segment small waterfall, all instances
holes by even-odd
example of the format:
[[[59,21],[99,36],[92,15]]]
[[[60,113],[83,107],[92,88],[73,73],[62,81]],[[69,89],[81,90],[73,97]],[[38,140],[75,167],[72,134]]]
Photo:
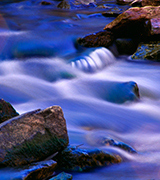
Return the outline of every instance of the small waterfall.
[[[116,60],[114,56],[111,51],[103,47],[101,48],[91,48],[91,49],[84,52],[82,56],[80,56],[75,59],[70,61],[71,66],[79,69],[85,72],[95,72],[104,68],[105,67],[109,66],[109,65],[114,63]]]

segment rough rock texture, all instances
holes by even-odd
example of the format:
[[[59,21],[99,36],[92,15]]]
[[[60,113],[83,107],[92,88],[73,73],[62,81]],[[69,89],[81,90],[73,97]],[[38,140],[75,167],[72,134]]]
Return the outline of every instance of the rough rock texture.
[[[1,123],[11,118],[19,115],[9,102],[4,101],[6,100],[0,99],[0,123]]]
[[[137,51],[133,54],[131,58],[134,59],[142,59],[151,60],[155,60],[160,61],[160,41],[158,42],[142,43],[138,46]]]
[[[150,23],[151,19],[155,18],[159,18],[160,14],[160,6],[148,6],[140,8],[140,7],[131,8],[126,11],[120,15],[114,20],[110,23],[105,26],[104,30],[109,30],[113,32],[116,37],[139,37],[144,37],[149,36],[152,34],[153,36],[153,31],[151,34],[151,30]]]
[[[82,38],[80,38],[76,41],[81,45],[87,47],[109,47],[113,42],[113,36],[112,32],[108,31],[102,31],[92,34],[86,36]]]
[[[139,5],[144,6],[159,6],[160,4],[160,0],[135,0],[130,4],[133,6]]]
[[[15,177],[13,177],[13,180],[40,180],[45,179],[51,176],[55,170],[56,168],[57,162],[56,162],[52,160],[47,160],[49,161],[43,161],[31,164],[31,165],[26,166],[22,167],[23,169],[20,168],[17,174],[19,175]]]
[[[121,159],[119,155],[113,155],[105,152],[98,149],[90,150],[84,149],[80,149],[76,147],[71,147],[69,146],[59,154],[58,153],[57,161],[59,168],[60,168],[64,170],[80,171],[84,171],[97,167],[104,166],[116,163],[120,163],[121,161]]]
[[[73,177],[71,176],[73,175],[63,172],[54,177],[48,180],[72,180]]]
[[[37,161],[42,160],[54,153],[63,149],[68,145],[68,136],[66,126],[66,122],[63,115],[62,109],[58,106],[53,106],[41,111],[37,110],[17,117],[4,122],[0,126],[0,166],[16,166],[26,164]]]

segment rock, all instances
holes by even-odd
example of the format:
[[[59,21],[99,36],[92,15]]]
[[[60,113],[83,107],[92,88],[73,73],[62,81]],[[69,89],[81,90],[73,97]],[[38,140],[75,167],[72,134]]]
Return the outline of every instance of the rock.
[[[153,18],[158,18],[160,14],[160,6],[148,6],[140,8],[140,7],[131,8],[126,11],[118,16],[117,18],[110,23],[105,26],[104,30],[112,31],[116,37],[134,37],[138,38],[139,37],[143,37],[150,36],[151,34],[150,20]]]
[[[65,9],[78,9],[91,7],[95,7],[97,6],[93,3],[96,1],[92,0],[62,0],[57,6],[58,8]]]
[[[124,5],[129,4],[133,2],[133,0],[117,0],[117,4],[122,5]]]
[[[53,177],[54,178],[48,179],[51,180],[72,180],[73,177],[71,176],[73,175],[63,172],[59,174],[58,175]]]
[[[86,36],[78,39],[77,42],[81,45],[85,47],[108,47],[112,44],[114,39],[113,38],[113,33],[109,31],[102,31],[92,34]]]
[[[66,126],[66,122],[63,115],[62,109],[58,106],[53,106],[43,110],[38,110],[28,113],[22,115],[4,122],[0,126],[0,166],[18,166],[23,165],[42,160],[55,153],[65,148],[68,144],[68,136]]]
[[[115,40],[115,42],[117,49],[119,53],[119,54],[123,55],[121,54],[126,54],[130,55],[134,53],[136,50],[139,42],[137,41],[139,40],[128,38],[129,39],[123,38],[119,38]]]
[[[0,99],[0,123],[1,123],[11,118],[19,115],[9,102],[4,101],[6,100]]]
[[[134,59],[155,60],[160,61],[160,41],[156,42],[142,43],[138,46],[138,47],[136,52],[133,54],[131,58]]]
[[[116,163],[120,163],[121,161],[121,160],[120,156],[116,155],[113,155],[98,149],[90,150],[84,149],[80,149],[76,147],[70,146],[68,146],[68,147],[59,154],[58,153],[57,161],[59,168],[65,170],[80,171],[84,171],[97,167],[104,166]]]
[[[150,20],[151,24],[151,35],[160,35],[160,17],[156,18],[153,18]]]
[[[57,8],[66,9],[70,9],[71,7],[68,1],[66,0],[62,0],[57,6]]]
[[[135,0],[130,4],[133,6],[138,6],[136,5],[145,6],[159,6],[160,4],[160,0]]]
[[[30,179],[36,180],[45,179],[50,177],[53,173],[56,167],[57,164],[58,163],[52,160],[47,160],[49,161],[45,161],[34,163],[30,165],[19,168],[17,174],[19,175],[17,176],[12,178],[12,180],[32,180]]]
[[[53,4],[49,1],[41,1],[41,3],[39,4],[44,5],[51,5]]]

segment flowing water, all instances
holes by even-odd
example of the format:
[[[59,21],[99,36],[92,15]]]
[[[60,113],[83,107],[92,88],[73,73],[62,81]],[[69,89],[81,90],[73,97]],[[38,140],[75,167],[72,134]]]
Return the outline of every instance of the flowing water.
[[[108,49],[102,48],[93,48],[89,49],[79,47],[76,43],[76,39],[90,33],[102,30],[105,25],[115,18],[106,18],[101,15],[102,9],[72,10],[58,10],[51,7],[28,3],[24,1],[23,3],[8,4],[0,7],[1,16],[0,40],[0,98],[10,102],[20,114],[29,111],[34,110],[39,108],[43,109],[53,105],[58,105],[62,107],[67,124],[68,132],[71,145],[81,145],[82,147],[99,148],[111,152],[120,154],[123,159],[122,163],[92,170],[91,172],[77,173],[73,173],[73,180],[87,179],[98,180],[119,179],[139,180],[160,179],[160,83],[159,79],[160,73],[160,64],[140,61],[131,61],[126,57],[116,58]],[[99,143],[105,137],[110,137],[118,141],[123,142],[133,147],[139,153],[135,154],[131,154],[117,148],[112,148]],[[129,93],[131,87],[134,82],[138,84],[140,96],[140,100],[136,101],[127,101],[123,103],[117,101],[123,97],[125,93]],[[12,170],[0,170],[0,179],[9,180],[14,176],[15,172]],[[125,92],[120,89],[124,87],[127,87]]]

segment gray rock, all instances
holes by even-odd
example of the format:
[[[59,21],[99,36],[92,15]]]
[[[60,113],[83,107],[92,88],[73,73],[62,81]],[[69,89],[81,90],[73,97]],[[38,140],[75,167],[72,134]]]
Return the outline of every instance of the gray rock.
[[[41,111],[39,110],[28,113],[22,115],[4,122],[0,126],[0,166],[17,166],[27,164],[38,161],[42,160],[55,153],[65,148],[68,144],[68,136],[66,126],[66,122],[63,115],[62,109],[58,106],[53,106]]]

